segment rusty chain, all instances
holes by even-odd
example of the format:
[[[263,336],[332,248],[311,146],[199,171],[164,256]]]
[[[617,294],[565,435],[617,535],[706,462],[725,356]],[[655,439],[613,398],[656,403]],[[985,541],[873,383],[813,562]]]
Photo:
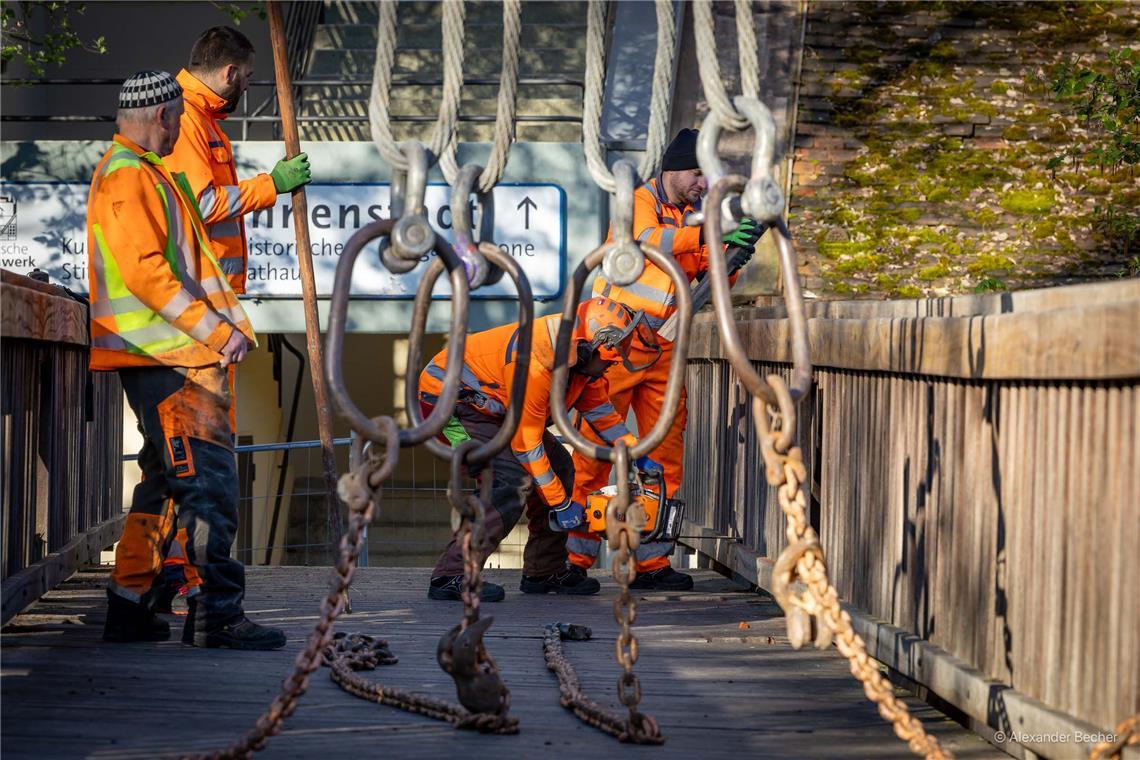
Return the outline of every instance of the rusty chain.
[[[265,747],[269,738],[280,732],[284,720],[292,714],[300,697],[307,691],[310,674],[322,665],[324,651],[332,638],[332,625],[344,609],[345,593],[351,584],[354,575],[364,529],[372,520],[379,502],[379,486],[395,469],[399,447],[399,430],[390,417],[378,417],[371,422],[384,432],[384,450],[382,455],[372,451],[360,457],[361,464],[357,469],[342,476],[338,484],[339,496],[349,507],[349,529],[342,537],[333,581],[321,605],[321,615],[307,641],[305,648],[297,655],[292,673],[286,678],[278,695],[245,736],[221,751],[185,756],[197,760],[220,760],[224,758],[247,758]]]
[[[740,96],[733,102],[756,131],[751,178],[725,174],[715,150],[723,122],[714,110],[706,119],[698,139],[698,160],[703,172],[712,179],[703,217],[705,240],[720,240],[724,222],[733,222],[735,209],[775,228],[793,356],[791,384],[775,374],[763,379],[754,369],[734,324],[725,256],[709,256],[709,274],[719,334],[724,353],[753,399],[753,415],[770,485],[777,489],[779,505],[787,518],[787,547],[781,552],[773,572],[773,594],[785,612],[789,641],[797,650],[811,639],[823,650],[833,643],[850,662],[851,673],[863,684],[865,694],[913,752],[931,758],[951,757],[894,694],[894,687],[883,677],[851,623],[828,576],[823,548],[806,515],[806,494],[802,486],[808,476],[799,447],[793,445],[796,431],[796,405],[811,388],[812,374],[807,328],[795,252],[783,217],[783,196],[772,176],[776,128],[769,109],[757,99]],[[737,207],[731,203],[739,195]]]
[[[1089,756],[1089,760],[1115,760],[1123,757],[1125,746],[1135,746],[1140,745],[1140,713],[1123,720],[1113,731],[1114,740],[1101,742],[1095,745]]]
[[[638,643],[631,629],[636,617],[636,604],[629,592],[629,585],[636,576],[636,566],[633,554],[639,544],[646,517],[640,502],[631,499],[629,477],[631,460],[650,453],[663,441],[675,418],[684,385],[693,299],[687,280],[676,259],[641,241],[621,241],[616,239],[599,247],[585,257],[573,274],[566,293],[556,342],[551,394],[551,415],[563,439],[586,457],[614,463],[618,492],[607,504],[607,538],[614,555],[612,571],[620,591],[614,603],[614,614],[620,630],[615,646],[616,659],[623,669],[618,681],[618,696],[628,712],[624,718],[602,710],[584,698],[576,686],[572,690],[574,698],[567,698],[567,684],[560,677],[564,705],[585,722],[629,742],[655,744],[664,743],[657,721],[638,710],[641,696],[640,684],[632,669],[638,658]],[[584,436],[572,423],[567,409],[566,396],[569,380],[569,359],[576,309],[587,279],[593,270],[606,262],[627,243],[633,246],[638,256],[646,258],[670,276],[676,291],[679,327],[660,415],[655,425],[631,449],[621,442],[612,447],[597,444]],[[632,221],[632,192],[619,194],[620,217]],[[632,180],[631,168],[620,163],[615,169],[620,185],[629,187]],[[606,729],[621,724],[621,730]]]
[[[815,628],[815,645],[822,650],[830,647],[833,638],[838,649],[850,662],[850,671],[863,685],[865,694],[877,705],[880,715],[892,724],[895,732],[916,755],[938,759],[951,757],[909,712],[907,706],[895,696],[894,687],[880,672],[877,662],[868,655],[865,644],[854,630],[849,614],[841,608],[838,593],[829,580],[823,549],[806,516],[806,495],[802,485],[808,476],[800,448],[789,444],[795,433],[795,415],[786,412],[795,407],[787,383],[779,375],[771,375],[766,379],[777,398],[777,404],[771,407],[758,397],[753,398],[753,414],[770,485],[777,489],[779,505],[787,518],[787,545],[778,558],[773,573],[773,594],[786,613],[789,642],[798,650],[811,638],[811,629]],[[795,590],[798,581],[803,587],[802,591]]]

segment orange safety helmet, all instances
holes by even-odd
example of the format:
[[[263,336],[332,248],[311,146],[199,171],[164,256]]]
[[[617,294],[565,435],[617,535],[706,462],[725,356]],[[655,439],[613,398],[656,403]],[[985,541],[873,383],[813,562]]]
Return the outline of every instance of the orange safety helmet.
[[[580,359],[584,359],[596,350],[604,361],[621,362],[631,372],[641,371],[653,365],[661,355],[662,350],[653,331],[648,327],[643,310],[633,311],[616,301],[598,296],[579,304],[574,332]],[[635,365],[630,358],[630,350],[636,340],[637,348],[651,355],[649,361]]]

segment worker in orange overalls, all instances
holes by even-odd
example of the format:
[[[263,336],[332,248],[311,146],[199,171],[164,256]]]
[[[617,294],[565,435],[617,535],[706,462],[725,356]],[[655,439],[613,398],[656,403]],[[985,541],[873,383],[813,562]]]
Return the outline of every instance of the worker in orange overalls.
[[[510,444],[492,460],[492,503],[486,513],[486,558],[502,541],[526,511],[529,531],[519,589],[525,593],[594,594],[601,588],[597,580],[588,578],[584,569],[567,563],[565,531],[581,525],[585,519],[584,501],[571,498],[570,490],[574,475],[570,456],[548,430],[554,349],[561,318],[559,314],[535,319],[530,363],[520,422]],[[612,444],[621,439],[631,446],[636,443],[609,399],[603,375],[608,367],[623,361],[632,351],[650,352],[654,338],[640,315],[607,298],[595,297],[579,305],[569,359],[571,363],[566,402],[569,409],[575,409],[600,431],[602,439]],[[454,447],[471,438],[481,442],[491,439],[501,427],[511,395],[520,328],[508,325],[470,335],[466,341],[459,399],[443,435]],[[437,600],[460,600],[463,587],[463,558],[458,540],[454,536],[434,567],[428,595]],[[421,374],[419,382],[420,403],[426,416],[438,401],[449,357],[447,349],[436,355]],[[482,600],[499,602],[506,595],[502,586],[484,581]],[[660,469],[653,461],[643,457],[637,464],[645,469]]]
[[[247,37],[232,27],[216,27],[206,30],[192,46],[188,67],[177,74],[185,102],[180,135],[166,162],[171,171],[184,173],[200,208],[214,253],[235,294],[245,294],[248,251],[243,215],[273,206],[279,194],[289,192],[311,181],[307,154],[279,161],[271,173],[258,174],[249,179],[239,181],[230,141],[219,123],[237,107],[253,76],[255,49]],[[198,581],[185,561],[186,535],[180,531],[165,561],[166,588],[157,601],[159,610],[169,610],[176,591],[192,592]],[[237,365],[229,365],[228,379],[231,398],[230,422],[236,430],[234,374]]]
[[[87,215],[90,282],[91,370],[117,372],[145,440],[138,460],[144,476],[134,492],[109,584],[104,639],[117,642],[167,640],[170,626],[153,613],[156,583],[175,526],[172,505],[177,505],[177,523],[194,539],[186,546],[187,558],[201,578],[183,633],[183,642],[194,646],[276,650],[286,643],[283,632],[252,623],[243,612],[244,566],[229,556],[237,525],[237,481],[226,367],[241,362],[256,340],[252,327],[210,247],[202,219],[185,176],[170,172],[159,156],[169,153],[178,137],[183,107],[182,88],[167,72],[148,71],[127,78],[119,94],[117,135],[92,176]]]
[[[681,129],[663,155],[661,172],[634,192],[633,233],[637,240],[653,245],[664,253],[674,256],[690,281],[702,277],[708,268],[709,247],[703,239],[703,228],[683,226],[684,214],[697,209],[709,187],[696,162],[697,130]],[[658,336],[660,359],[635,350],[629,360],[614,364],[605,375],[616,412],[624,420],[632,405],[639,431],[643,434],[652,429],[660,415],[672,357],[672,343]],[[614,299],[632,310],[643,311],[651,328],[657,331],[676,310],[675,287],[668,274],[647,260],[642,277],[627,287],[614,286],[600,277],[595,280],[593,294]],[[668,559],[673,550],[672,542],[642,543],[636,551],[637,575],[631,589],[691,590],[693,577],[673,569]],[[666,495],[673,499],[681,484],[683,464],[683,433],[688,415],[684,393],[665,441],[650,454],[663,467]],[[584,503],[587,495],[609,484],[611,464],[590,459],[575,451],[573,457],[575,476],[573,500]],[[592,566],[598,557],[600,539],[588,533],[573,532],[567,544],[571,564],[584,569]],[[752,220],[746,219],[720,243],[742,248],[750,257],[761,230]],[[595,428],[584,418],[578,425],[586,436],[598,440]],[[719,256],[724,248],[718,244],[715,250]]]

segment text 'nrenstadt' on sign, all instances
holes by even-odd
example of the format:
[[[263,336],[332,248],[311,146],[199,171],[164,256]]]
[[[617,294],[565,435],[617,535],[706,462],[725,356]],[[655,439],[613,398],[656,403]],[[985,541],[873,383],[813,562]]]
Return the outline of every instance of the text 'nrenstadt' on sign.
[[[83,183],[0,182],[0,196],[10,200],[0,204],[0,223],[7,222],[13,238],[0,241],[0,266],[25,274],[35,268],[47,271],[52,280],[78,292],[87,292],[87,234],[85,228],[87,185]],[[544,183],[499,184],[493,191],[494,213],[491,242],[518,260],[538,299],[560,298],[565,274],[567,225],[565,192],[560,186]],[[312,254],[318,295],[330,296],[337,262],[352,234],[369,223],[384,218],[390,207],[390,186],[385,183],[316,183],[306,186]],[[244,217],[248,248],[247,295],[254,297],[301,298],[301,286],[290,195],[282,195],[275,206]],[[413,298],[423,267],[395,276],[384,268],[376,255],[358,258],[353,277],[352,295],[356,297]],[[425,193],[425,212],[435,231],[449,241],[453,239],[449,186],[433,183]],[[473,297],[515,297],[514,284],[504,277],[498,284],[480,289]],[[434,293],[446,297],[450,289],[447,278],[440,278]],[[477,230],[481,222],[479,208],[472,199],[470,211]]]

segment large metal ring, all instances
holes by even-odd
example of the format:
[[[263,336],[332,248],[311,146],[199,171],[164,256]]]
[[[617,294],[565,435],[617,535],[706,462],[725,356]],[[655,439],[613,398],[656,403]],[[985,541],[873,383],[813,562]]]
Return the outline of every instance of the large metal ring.
[[[371,241],[391,234],[394,224],[389,218],[365,225],[351,237],[338,263],[330,305],[325,354],[325,373],[332,403],[339,415],[359,434],[377,443],[383,443],[388,439],[385,431],[362,413],[351,399],[345,387],[342,369],[343,348],[352,275],[356,260],[363,249]],[[463,356],[467,332],[469,293],[463,266],[449,244],[436,236],[434,248],[437,255],[430,263],[421,280],[416,294],[409,343],[407,376],[409,384],[415,384],[422,361],[422,343],[434,285],[446,266],[451,284],[451,320],[448,345],[455,356]],[[420,444],[439,434],[450,417],[458,396],[463,361],[456,361],[447,367],[439,400],[428,418],[409,429],[401,430],[399,436],[400,445],[404,447]]]
[[[613,172],[616,188],[614,195],[610,198],[612,239],[615,244],[607,253],[603,260],[601,271],[606,280],[620,287],[628,286],[637,280],[644,271],[645,257],[633,239],[634,194],[638,183],[636,169],[631,161],[622,158],[615,164]]]
[[[465,452],[465,463],[472,468],[480,468],[492,459],[510,442],[519,424],[531,358],[534,312],[532,291],[528,280],[515,260],[492,243],[482,242],[479,247],[480,254],[496,268],[506,272],[514,282],[518,293],[518,343],[510,397],[505,416],[495,436],[472,450]],[[420,363],[413,365],[409,361],[409,373],[405,386],[405,403],[409,417],[414,425],[420,424],[422,418],[418,398],[418,379],[411,374],[411,370],[419,371]],[[434,454],[445,459],[452,456],[452,450],[438,440],[429,439],[425,446]],[[462,367],[462,353],[454,353],[454,348],[449,348],[449,370],[452,365]]]
[[[812,369],[806,320],[798,273],[797,259],[788,231],[782,221],[778,218],[774,226],[784,285],[784,301],[790,325],[794,365],[791,386],[792,398],[798,402],[809,391],[812,381]],[[740,340],[733,317],[726,258],[722,256],[708,256],[710,281],[722,348],[744,385],[752,395],[762,397],[767,404],[779,405],[778,396],[772,388],[755,370]],[[728,193],[742,191],[746,180],[738,174],[720,178],[711,188],[708,197],[710,208],[717,208]],[[721,240],[722,234],[720,214],[708,213],[704,222],[705,240]]]
[[[503,273],[501,268],[488,264],[486,258],[480,254],[475,238],[469,201],[470,195],[475,194],[480,207],[480,230],[478,236],[479,241],[492,241],[494,221],[493,191],[480,192],[476,184],[484,168],[475,164],[467,164],[461,168],[452,192],[450,205],[455,249],[465,267],[470,288],[475,290],[484,285],[492,285],[501,280]]]
[[[592,251],[575,270],[565,296],[555,351],[551,398],[551,411],[555,424],[566,441],[582,454],[595,460],[616,462],[616,448],[600,445],[583,436],[572,423],[567,412],[566,397],[569,379],[569,351],[578,303],[589,274],[617,243],[609,242]],[[641,437],[628,453],[632,460],[647,455],[663,442],[673,422],[684,387],[690,322],[692,318],[692,296],[687,278],[674,257],[664,254],[652,245],[635,243],[650,261],[668,274],[674,286],[679,321],[661,414],[652,430]],[[619,471],[618,490],[623,488]],[[723,267],[723,257],[711,256],[710,260],[720,258]]]
[[[429,164],[428,152],[422,143],[415,141],[407,141],[400,144],[408,160],[408,168],[405,172],[394,167],[391,191],[391,218],[397,220],[390,234],[390,246],[381,245],[381,258],[386,267],[396,274],[411,272],[435,246],[436,234],[428,222],[424,205]]]

